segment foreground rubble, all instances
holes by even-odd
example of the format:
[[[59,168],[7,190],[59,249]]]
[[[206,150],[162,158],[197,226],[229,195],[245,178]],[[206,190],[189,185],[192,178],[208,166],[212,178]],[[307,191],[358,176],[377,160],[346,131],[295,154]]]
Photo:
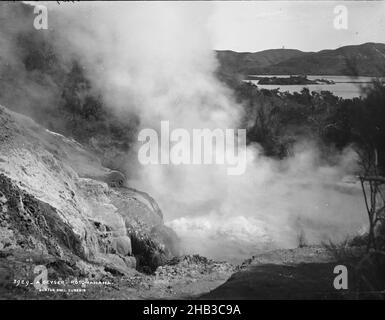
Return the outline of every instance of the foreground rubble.
[[[14,279],[23,280],[30,279],[30,284],[18,283],[13,279],[6,279],[6,285],[0,286],[0,298],[5,299],[122,299],[126,300],[135,299],[193,299],[211,291],[225,282],[237,268],[227,262],[217,262],[198,256],[184,256],[173,259],[163,266],[157,268],[154,274],[145,274],[132,269],[131,274],[119,275],[114,275],[107,271],[97,270],[97,266],[88,266],[87,271],[74,273],[67,263],[43,257],[36,257],[32,262],[41,263],[48,266],[51,281],[48,285],[48,291],[39,291],[33,286],[31,277],[35,264],[31,262],[30,255],[21,253],[7,257],[3,255],[0,258],[0,270],[11,266],[19,276]],[[95,278],[87,278],[93,270]],[[67,273],[67,279],[60,278]],[[15,261],[15,256],[19,257],[19,261]],[[54,271],[59,267],[61,272]]]

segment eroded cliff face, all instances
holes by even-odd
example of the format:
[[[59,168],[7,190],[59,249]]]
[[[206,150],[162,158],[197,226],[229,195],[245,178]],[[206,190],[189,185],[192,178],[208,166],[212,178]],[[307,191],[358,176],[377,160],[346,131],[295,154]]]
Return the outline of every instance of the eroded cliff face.
[[[131,274],[136,269],[141,271],[152,272],[170,258],[178,254],[177,238],[174,232],[163,224],[163,216],[155,201],[146,193],[127,187],[123,173],[103,167],[98,158],[77,142],[43,128],[29,118],[10,111],[0,106],[0,275],[0,279],[3,285],[15,278],[26,258],[39,257],[41,263],[50,266],[52,272],[65,277],[67,273],[74,275],[82,275],[93,278],[109,274]]]

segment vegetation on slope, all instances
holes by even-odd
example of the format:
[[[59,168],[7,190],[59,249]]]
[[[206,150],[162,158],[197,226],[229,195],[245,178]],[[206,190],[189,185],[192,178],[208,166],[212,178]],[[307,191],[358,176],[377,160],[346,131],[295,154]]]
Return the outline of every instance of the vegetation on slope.
[[[359,45],[346,46],[333,50],[324,50],[317,52],[303,52],[298,50],[282,49],[275,49],[252,53],[241,53],[230,51],[217,51],[217,57],[220,63],[220,67],[224,72],[235,73],[240,73],[246,75],[266,74],[277,75],[295,74],[326,75],[378,76],[385,76],[385,44],[379,43],[366,43]]]

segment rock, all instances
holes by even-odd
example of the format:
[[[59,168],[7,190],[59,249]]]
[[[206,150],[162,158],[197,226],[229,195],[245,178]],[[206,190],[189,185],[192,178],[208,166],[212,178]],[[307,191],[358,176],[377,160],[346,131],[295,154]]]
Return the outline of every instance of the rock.
[[[128,268],[127,264],[123,257],[119,256],[115,254],[108,254],[104,256],[104,262],[105,270],[110,273],[114,275],[125,275],[130,273],[130,268]]]
[[[123,259],[126,264],[128,268],[136,269],[137,265],[136,258],[132,256],[126,256],[124,257],[123,258]]]
[[[131,241],[129,237],[127,236],[121,236],[119,237],[113,238],[113,241],[112,246],[116,251],[118,253],[124,256],[132,254]]]
[[[123,187],[125,185],[126,179],[125,175],[119,171],[115,170],[100,170],[93,174],[89,172],[88,173],[84,175],[84,177],[94,179],[96,180],[105,182],[108,186],[115,188]]]
[[[5,204],[7,201],[7,199],[4,194],[0,191],[0,203]]]
[[[153,227],[151,231],[151,236],[153,239],[157,239],[161,244],[163,244],[167,257],[169,258],[173,256],[179,256],[181,252],[180,243],[180,241],[174,230],[164,225],[158,225],[154,227]]]
[[[126,178],[124,174],[118,171],[114,170],[115,171],[112,171],[106,176],[105,181],[109,186],[114,187],[121,187],[125,184]]]

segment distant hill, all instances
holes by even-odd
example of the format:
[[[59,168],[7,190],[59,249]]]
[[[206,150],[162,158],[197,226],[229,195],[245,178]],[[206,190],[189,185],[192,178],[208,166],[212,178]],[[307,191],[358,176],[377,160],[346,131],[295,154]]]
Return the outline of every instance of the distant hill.
[[[291,49],[271,49],[253,53],[245,52],[240,53],[228,50],[224,51],[216,51],[217,57],[221,65],[222,71],[230,72],[234,72],[248,74],[261,70],[269,66],[277,64],[292,58],[297,58],[307,54],[299,50]]]
[[[252,53],[239,53],[232,51],[216,51],[221,71],[226,73],[257,74],[297,74],[330,75],[382,76],[385,76],[385,44],[379,43],[366,43],[361,45],[356,45],[346,46],[333,50],[324,50],[317,52],[303,52],[299,50],[285,49],[275,49]]]

